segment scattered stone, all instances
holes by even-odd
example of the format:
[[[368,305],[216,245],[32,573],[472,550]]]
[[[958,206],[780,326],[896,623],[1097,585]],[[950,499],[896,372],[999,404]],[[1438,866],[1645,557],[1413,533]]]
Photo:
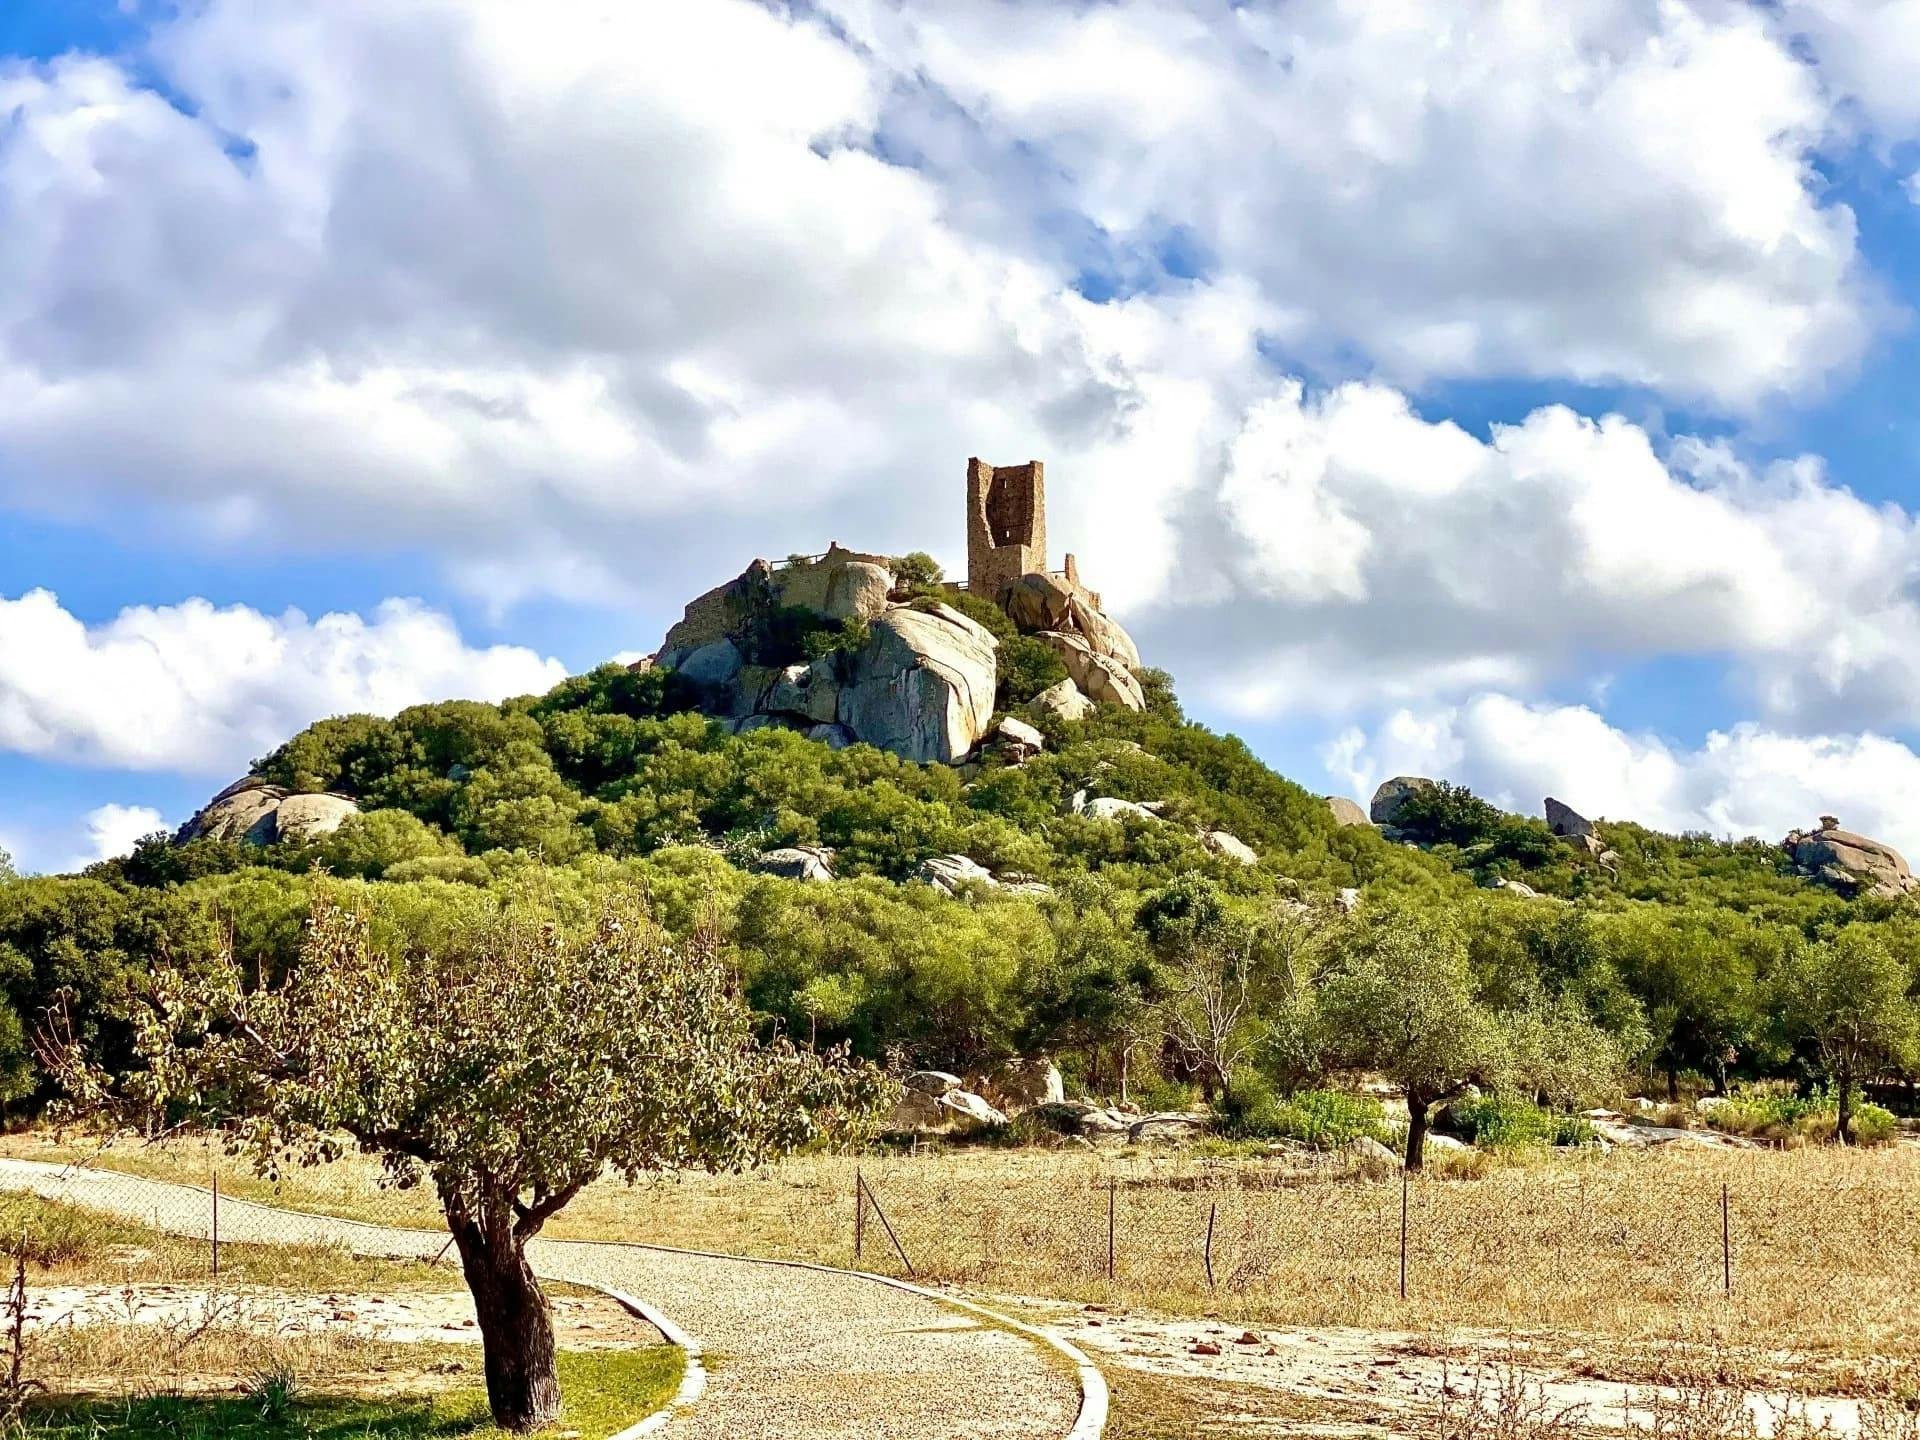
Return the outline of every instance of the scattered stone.
[[[1259,856],[1252,848],[1230,833],[1223,830],[1211,830],[1203,833],[1201,838],[1203,846],[1212,853],[1235,860],[1244,865],[1255,865],[1259,863]]]
[[[914,873],[914,879],[933,886],[948,896],[955,896],[973,886],[996,888],[998,883],[990,872],[969,857],[957,854],[932,857],[924,860]]]
[[[1013,716],[1005,716],[993,727],[993,744],[1002,756],[1015,763],[1031,758],[1043,752],[1045,748],[1044,736],[1034,726]]]
[[[1115,821],[1130,818],[1158,822],[1161,817],[1148,805],[1111,797],[1087,799],[1085,791],[1078,791],[1069,802],[1071,813],[1083,815],[1096,820]]]
[[[979,1095],[956,1088],[939,1097],[935,1103],[941,1109],[949,1114],[949,1123],[962,1122],[964,1128],[999,1126],[1007,1124],[1007,1116]]]
[[[1364,1161],[1398,1165],[1401,1157],[1380,1141],[1369,1136],[1355,1136],[1340,1148]]]
[[[1361,891],[1355,887],[1344,887],[1337,892],[1335,903],[1336,907],[1341,914],[1345,915],[1353,913],[1359,906],[1361,898]]]
[[[1222,1354],[1222,1347],[1214,1342],[1201,1340],[1194,1343],[1191,1348],[1190,1353],[1199,1356],[1218,1356]]]
[[[1180,1143],[1197,1139],[1206,1132],[1211,1120],[1209,1115],[1184,1112],[1162,1112],[1144,1116],[1133,1121],[1127,1132],[1128,1143]]]
[[[1087,698],[1069,678],[1060,681],[1037,695],[1029,704],[1028,709],[1036,718],[1050,716],[1066,722],[1077,722],[1093,714],[1097,708],[1093,701]]]
[[[1495,879],[1489,887],[1522,898],[1538,898],[1538,892],[1531,887],[1522,882],[1501,877]]]
[[[959,1088],[962,1084],[962,1078],[954,1073],[931,1070],[923,1070],[910,1073],[901,1082],[907,1090],[928,1094],[937,1097]]]
[[[1011,1059],[1002,1063],[975,1088],[1007,1115],[1017,1115],[1035,1109],[1064,1103],[1064,1081],[1056,1065],[1044,1056]]]
[[[834,851],[821,847],[784,847],[764,852],[753,863],[752,868],[761,873],[812,883],[830,882],[835,878],[833,867]]]

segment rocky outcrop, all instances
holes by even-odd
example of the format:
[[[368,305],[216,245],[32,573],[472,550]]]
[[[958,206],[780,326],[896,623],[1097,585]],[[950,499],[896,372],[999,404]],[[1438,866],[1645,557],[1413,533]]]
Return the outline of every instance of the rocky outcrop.
[[[278,843],[305,844],[332,833],[351,816],[360,813],[358,804],[348,797],[331,794],[296,794],[253,775],[226,787],[176,833],[176,845],[202,838],[264,846]]]
[[[1368,814],[1355,801],[1343,796],[1328,795],[1323,798],[1337,827],[1365,826],[1371,824]]]
[[[1089,699],[1099,704],[1112,704],[1136,711],[1145,710],[1144,693],[1138,679],[1124,663],[1096,651],[1085,637],[1079,634],[1057,631],[1042,631],[1034,636],[1060,657],[1077,689]]]
[[[1019,894],[1044,895],[1052,893],[1050,886],[1027,878],[1000,878],[969,857],[957,854],[928,857],[917,867],[913,879],[930,885],[952,898],[975,888]]]
[[[853,658],[838,693],[837,721],[862,741],[919,763],[952,763],[971,751],[985,732],[992,715],[997,676],[995,639],[985,628],[950,607],[934,603],[924,608],[895,607],[873,623],[870,640]]]
[[[1016,628],[1027,634],[1066,633],[1081,637],[1095,654],[1115,661],[1130,671],[1141,665],[1139,651],[1127,631],[1099,608],[1093,596],[1065,576],[1030,572],[1016,581],[1003,599],[1003,607]]]
[[[973,1088],[997,1108],[1011,1117],[1040,1107],[1064,1102],[1064,1081],[1058,1069],[1046,1056],[1010,1058],[980,1080]]]
[[[1259,857],[1256,851],[1232,834],[1223,830],[1212,830],[1201,833],[1201,844],[1212,853],[1249,866],[1258,864]]]
[[[304,844],[333,833],[348,819],[361,812],[357,803],[343,796],[321,793],[292,795],[282,801],[274,814],[275,840],[280,843]]]
[[[1040,754],[1045,750],[1045,738],[1034,726],[1013,716],[1005,716],[993,727],[990,742],[995,752],[1007,763],[1019,764]]]
[[[685,608],[683,618],[667,632],[659,662],[678,669],[681,657],[721,639],[736,639],[782,608],[805,608],[833,621],[875,619],[887,609],[895,578],[884,557],[848,551],[834,544],[824,556],[776,567],[757,558],[741,575],[691,601]]]
[[[1188,1112],[1161,1112],[1140,1117],[1132,1122],[1127,1133],[1128,1142],[1134,1144],[1157,1143],[1182,1143],[1202,1138],[1211,1124],[1211,1115]]]
[[[1008,1117],[979,1094],[963,1089],[960,1077],[940,1071],[920,1071],[906,1076],[903,1081],[903,1091],[887,1127],[894,1132],[929,1132],[981,1129],[1005,1124]]]
[[[1550,830],[1557,836],[1576,840],[1596,837],[1595,828],[1591,822],[1563,802],[1553,797],[1546,797],[1544,804],[1545,819]]]
[[[833,851],[822,847],[783,847],[764,852],[753,861],[751,868],[760,873],[811,883],[822,883],[834,880]]]
[[[1885,898],[1896,898],[1912,892],[1917,884],[1900,852],[1881,842],[1841,829],[1836,818],[1823,815],[1820,826],[1809,832],[1791,831],[1781,843],[1799,872],[1849,894],[1863,892]]]
[[[1070,813],[1104,821],[1115,821],[1133,819],[1158,823],[1162,819],[1150,805],[1112,797],[1089,798],[1084,790],[1074,793],[1069,802]]]
[[[1037,719],[1051,717],[1068,722],[1077,722],[1093,714],[1097,707],[1078,688],[1071,678],[1060,681],[1043,691],[1029,703],[1028,710]]]
[[[1377,789],[1372,799],[1369,813],[1372,824],[1384,827],[1396,825],[1401,808],[1412,795],[1435,787],[1436,782],[1425,777],[1401,776],[1384,781]]]

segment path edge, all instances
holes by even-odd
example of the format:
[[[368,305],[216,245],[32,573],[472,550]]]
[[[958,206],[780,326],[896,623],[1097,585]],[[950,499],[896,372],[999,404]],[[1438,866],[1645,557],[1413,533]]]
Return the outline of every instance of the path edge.
[[[551,1243],[616,1246],[739,1263],[775,1266],[869,1281],[974,1314],[1034,1340],[1070,1361],[1076,1370],[1081,1399],[1075,1422],[1062,1440],[1099,1440],[1105,1430],[1110,1408],[1110,1394],[1105,1378],[1094,1362],[1073,1343],[1042,1328],[956,1295],[880,1274],[800,1260],[750,1256],[638,1241],[567,1239]]]

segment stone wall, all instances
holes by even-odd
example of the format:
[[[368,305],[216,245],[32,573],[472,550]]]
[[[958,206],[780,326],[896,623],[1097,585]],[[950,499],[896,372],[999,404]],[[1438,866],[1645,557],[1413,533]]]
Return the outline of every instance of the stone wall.
[[[992,601],[1024,574],[1048,570],[1043,462],[1033,461],[1014,466],[991,466],[976,457],[968,461],[967,487],[968,589]]]

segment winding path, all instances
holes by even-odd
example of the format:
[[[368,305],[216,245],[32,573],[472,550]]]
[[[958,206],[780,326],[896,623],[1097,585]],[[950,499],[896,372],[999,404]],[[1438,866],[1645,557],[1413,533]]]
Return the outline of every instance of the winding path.
[[[667,1440],[1000,1440],[1096,1440],[1104,1414],[1104,1389],[1089,1365],[1080,1370],[1040,1339],[1005,1328],[939,1297],[847,1272],[617,1243],[540,1240],[529,1247],[530,1260],[543,1278],[588,1283],[633,1294],[656,1306],[699,1342],[709,1374],[704,1396],[672,1415]],[[0,1158],[0,1190],[28,1191],[157,1224],[174,1233],[205,1237],[211,1228],[211,1196],[203,1190],[111,1172]],[[221,1198],[221,1238],[234,1241],[336,1244],[366,1255],[429,1259],[442,1249],[444,1233],[396,1229]]]

